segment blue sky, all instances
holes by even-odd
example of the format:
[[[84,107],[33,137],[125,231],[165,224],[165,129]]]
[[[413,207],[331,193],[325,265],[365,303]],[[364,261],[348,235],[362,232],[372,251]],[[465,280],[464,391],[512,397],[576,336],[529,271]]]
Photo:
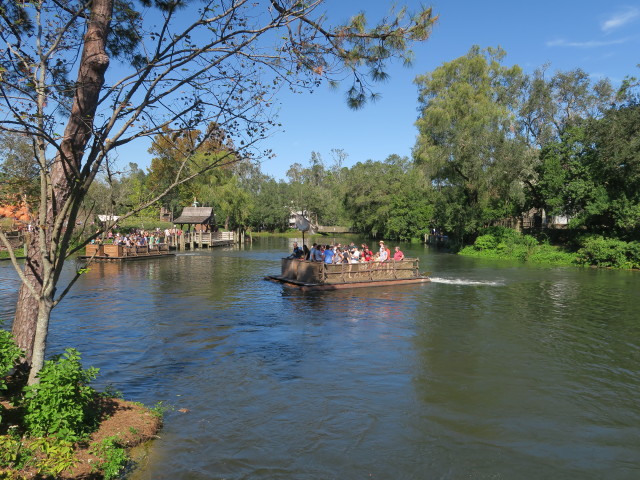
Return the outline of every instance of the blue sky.
[[[294,95],[284,92],[281,96],[280,119],[284,132],[274,133],[264,146],[273,150],[277,157],[261,161],[262,172],[283,180],[290,165],[296,162],[307,165],[313,151],[320,153],[326,163],[331,164],[331,149],[343,149],[348,155],[345,166],[368,160],[384,160],[389,154],[410,155],[418,132],[414,125],[417,115],[417,89],[413,82],[416,76],[433,70],[442,64],[466,54],[470,47],[477,44],[482,48],[500,46],[506,51],[505,65],[517,64],[529,73],[547,63],[549,72],[581,68],[594,78],[608,77],[616,85],[627,75],[640,76],[640,10],[640,1],[542,0],[531,2],[492,0],[435,0],[431,3],[412,0],[398,1],[414,11],[422,4],[431,5],[439,18],[430,39],[414,48],[416,56],[413,66],[408,68],[393,64],[389,71],[391,79],[375,89],[381,94],[381,100],[358,111],[349,110],[345,105],[344,90],[332,90],[324,85],[313,94]],[[332,19],[343,21],[363,10],[372,21],[386,13],[393,2],[382,0],[329,0],[325,8]],[[147,154],[141,152],[135,156],[140,167],[148,166]]]

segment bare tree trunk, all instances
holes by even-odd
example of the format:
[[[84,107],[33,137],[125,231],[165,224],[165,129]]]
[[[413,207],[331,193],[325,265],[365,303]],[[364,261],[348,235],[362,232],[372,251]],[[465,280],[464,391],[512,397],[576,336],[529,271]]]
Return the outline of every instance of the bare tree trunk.
[[[35,337],[38,312],[38,301],[31,293],[26,285],[22,285],[20,289],[15,316],[12,327],[12,334],[18,346],[26,353],[23,361],[27,366],[31,365]],[[30,234],[26,243],[27,250],[25,253],[27,260],[25,265],[24,272],[28,280],[38,292],[42,290],[42,286],[38,279],[42,277],[42,264],[38,247],[38,240],[36,235]]]
[[[36,331],[33,348],[32,360],[28,380],[28,386],[38,382],[37,375],[44,365],[46,345],[46,340],[48,333],[48,329],[52,307],[52,303],[46,300],[40,300],[38,308]]]

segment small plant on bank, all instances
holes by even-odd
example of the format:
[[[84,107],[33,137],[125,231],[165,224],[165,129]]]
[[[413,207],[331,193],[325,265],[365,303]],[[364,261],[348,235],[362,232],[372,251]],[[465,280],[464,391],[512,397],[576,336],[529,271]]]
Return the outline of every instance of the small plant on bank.
[[[169,411],[173,410],[173,407],[164,403],[163,401],[159,401],[150,409],[150,413],[160,420],[162,420],[162,419],[167,411]]]
[[[55,437],[48,437],[44,438],[37,438],[29,445],[35,465],[38,474],[52,476],[56,478],[64,471],[70,469],[78,463],[73,442]]]
[[[23,478],[18,475],[19,471],[29,467],[33,468],[39,476],[56,478],[64,471],[74,466],[78,463],[73,443],[53,437],[31,439],[22,437],[15,431],[10,434],[0,436],[0,478]]]
[[[0,478],[4,478],[2,476],[5,472],[13,470],[18,470],[24,467],[26,463],[32,456],[32,452],[23,444],[22,437],[13,429],[10,434],[0,436]]]
[[[124,397],[122,392],[118,390],[111,384],[107,384],[103,391],[99,394],[100,396],[104,398],[119,399],[123,399]]]
[[[24,408],[25,412],[24,417],[25,425],[29,434],[33,436],[54,436],[63,440],[76,441],[93,430],[97,425],[97,419],[92,407],[96,391],[87,385],[91,381],[97,376],[98,369],[94,368],[83,370],[80,361],[80,355],[76,349],[67,349],[63,355],[56,356],[53,360],[47,361],[39,374],[39,384],[25,387]]]
[[[119,437],[117,435],[105,438],[99,443],[93,444],[90,450],[91,453],[99,458],[99,463],[95,465],[93,471],[101,471],[105,480],[110,480],[118,477],[125,464],[129,461],[129,457],[120,443]]]

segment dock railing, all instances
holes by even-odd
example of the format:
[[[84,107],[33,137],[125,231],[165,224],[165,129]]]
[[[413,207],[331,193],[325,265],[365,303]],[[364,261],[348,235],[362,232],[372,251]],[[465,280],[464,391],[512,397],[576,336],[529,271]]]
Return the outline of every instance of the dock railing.
[[[234,232],[228,231],[208,232],[188,231],[181,234],[182,235],[173,234],[165,237],[165,242],[172,248],[178,249],[182,250],[186,248],[201,248],[204,246],[211,247],[221,245],[232,245],[235,241]]]

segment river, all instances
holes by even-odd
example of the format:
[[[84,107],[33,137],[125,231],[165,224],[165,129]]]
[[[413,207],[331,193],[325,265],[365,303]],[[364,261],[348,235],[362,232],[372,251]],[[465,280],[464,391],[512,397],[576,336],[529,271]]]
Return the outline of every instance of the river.
[[[129,476],[135,480],[178,479],[582,479],[640,479],[640,272],[548,267],[465,258],[436,251],[421,245],[401,244],[406,255],[421,257],[421,270],[432,272],[430,284],[305,293],[262,279],[279,271],[279,259],[290,250],[293,239],[265,238],[246,246],[181,253],[170,259],[93,265],[53,313],[48,353],[59,353],[70,345],[82,351],[84,365],[101,368],[96,388],[111,384],[129,400],[170,405],[163,429],[143,464]],[[17,277],[6,261],[0,264],[0,317],[11,318],[17,295]]]

